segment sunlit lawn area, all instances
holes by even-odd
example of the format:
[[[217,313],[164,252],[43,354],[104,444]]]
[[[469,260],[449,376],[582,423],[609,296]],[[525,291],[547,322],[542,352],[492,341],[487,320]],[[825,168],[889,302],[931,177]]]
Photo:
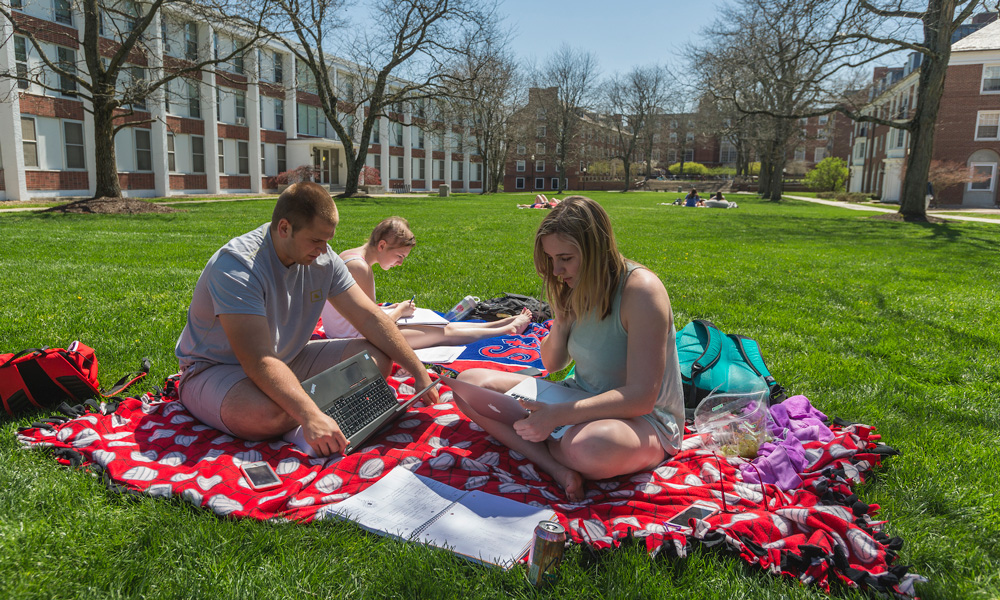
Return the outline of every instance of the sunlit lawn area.
[[[917,592],[925,599],[993,599],[1000,596],[1000,361],[999,226],[979,223],[911,224],[873,219],[872,214],[796,201],[773,203],[737,195],[738,210],[688,209],[667,205],[678,193],[594,193],[611,214],[622,252],[657,272],[670,292],[677,328],[694,318],[709,318],[724,330],[757,338],[774,377],[830,415],[875,425],[884,442],[900,450],[858,491],[864,502],[880,504],[887,534],[905,539],[899,562],[930,578]],[[375,537],[343,522],[286,525],[226,520],[177,499],[134,498],[108,492],[101,481],[59,465],[45,453],[19,450],[13,434],[33,418],[0,422],[0,597],[7,598],[750,598],[823,598],[821,591],[766,574],[731,555],[697,551],[685,561],[651,560],[636,545],[594,559],[578,548],[570,549],[558,584],[537,593],[517,570],[506,572],[476,566],[442,552]],[[105,386],[150,356],[154,371],[136,393],[150,389],[178,368],[173,352],[195,281],[209,256],[226,241],[269,219],[274,199],[184,204],[180,213],[131,216],[0,213],[0,283],[4,289],[0,352],[81,340],[96,349]],[[376,275],[380,299],[397,300],[416,294],[421,305],[444,311],[468,293],[485,298],[509,292],[538,295],[542,289],[531,262],[532,236],[545,211],[515,209],[530,196],[518,195],[352,199],[339,202],[341,222],[332,246],[338,250],[361,244],[377,220],[395,213],[409,218],[419,243],[403,266]],[[837,598],[855,594],[835,586]]]

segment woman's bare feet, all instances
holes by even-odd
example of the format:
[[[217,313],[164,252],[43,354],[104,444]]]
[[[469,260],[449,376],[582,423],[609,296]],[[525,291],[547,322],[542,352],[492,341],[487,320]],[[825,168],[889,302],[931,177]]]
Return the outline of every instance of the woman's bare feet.
[[[511,325],[513,329],[513,333],[516,335],[521,335],[532,321],[532,314],[530,310],[523,307],[521,312],[513,318]]]
[[[563,489],[568,499],[573,502],[580,502],[585,498],[584,479],[578,472],[565,467],[565,471],[557,474],[553,474],[554,479]]]

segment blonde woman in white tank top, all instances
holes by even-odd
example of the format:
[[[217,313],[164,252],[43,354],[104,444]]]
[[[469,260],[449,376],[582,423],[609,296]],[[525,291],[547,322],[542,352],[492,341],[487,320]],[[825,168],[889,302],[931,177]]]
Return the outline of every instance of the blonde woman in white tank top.
[[[364,245],[341,252],[340,255],[357,284],[369,298],[376,302],[373,268],[377,263],[384,271],[401,265],[409,255],[416,243],[407,221],[401,217],[393,216],[380,222]],[[525,309],[521,314],[494,322],[480,323],[454,322],[443,327],[410,325],[398,327],[409,344],[414,349],[443,345],[463,345],[491,337],[522,334],[531,321],[531,313]],[[324,332],[328,338],[353,338],[361,335],[327,302],[322,313]],[[413,315],[416,304],[411,300],[390,305],[389,317],[395,321]]]
[[[659,278],[643,266],[627,262],[617,249],[609,217],[597,202],[582,196],[568,196],[544,218],[536,234],[534,256],[536,270],[543,279],[554,317],[551,333],[541,342],[542,361],[550,372],[560,371],[576,360],[576,373],[563,384],[585,390],[593,396],[578,401],[549,405],[536,402],[521,402],[530,415],[510,426],[478,413],[459,398],[455,401],[464,412],[492,436],[529,458],[563,487],[569,500],[580,501],[585,497],[585,479],[604,479],[654,468],[679,450],[683,425],[683,398],[669,296]],[[502,393],[518,383],[526,376],[483,369],[462,371],[458,378]],[[557,426],[571,426],[559,440],[548,437]]]

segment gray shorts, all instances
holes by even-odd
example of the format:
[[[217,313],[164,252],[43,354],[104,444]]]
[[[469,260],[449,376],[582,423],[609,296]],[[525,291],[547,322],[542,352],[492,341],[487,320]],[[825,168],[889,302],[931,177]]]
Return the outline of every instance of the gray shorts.
[[[238,383],[248,377],[240,365],[217,364],[195,371],[189,377],[182,374],[178,388],[179,399],[192,415],[204,423],[231,435],[232,431],[222,422],[221,407],[224,399],[229,391]],[[355,340],[347,339],[336,339],[332,340],[315,340],[308,342],[301,352],[287,364],[301,382],[341,362],[346,347]]]

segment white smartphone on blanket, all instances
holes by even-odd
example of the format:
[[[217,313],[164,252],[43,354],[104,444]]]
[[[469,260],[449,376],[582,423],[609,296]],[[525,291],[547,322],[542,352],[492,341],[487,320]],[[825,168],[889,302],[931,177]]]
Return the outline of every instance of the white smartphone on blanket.
[[[270,464],[264,461],[256,461],[258,462],[245,463],[240,465],[240,469],[249,486],[256,491],[268,489],[281,485],[282,481]]]
[[[720,508],[707,504],[700,504],[696,503],[689,506],[675,515],[669,520],[665,522],[665,526],[669,529],[674,530],[690,529],[690,519],[694,519],[703,520],[718,513]]]

